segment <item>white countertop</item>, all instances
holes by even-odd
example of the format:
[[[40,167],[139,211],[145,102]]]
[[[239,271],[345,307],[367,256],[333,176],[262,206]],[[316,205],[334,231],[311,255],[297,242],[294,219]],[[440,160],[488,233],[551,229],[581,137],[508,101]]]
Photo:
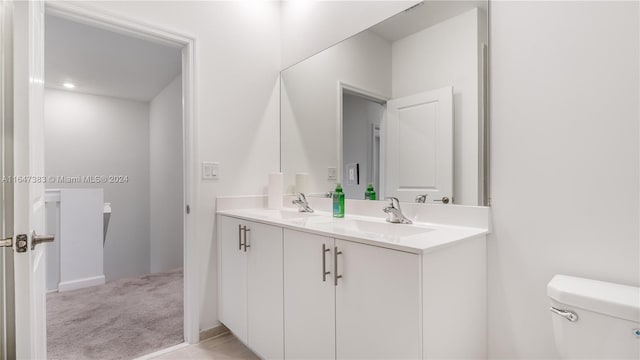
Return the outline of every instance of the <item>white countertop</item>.
[[[477,238],[488,233],[488,229],[421,222],[414,222],[414,224],[391,224],[386,222],[384,218],[355,215],[347,215],[343,218],[333,218],[332,213],[322,212],[316,212],[312,214],[302,213],[290,209],[276,210],[260,208],[250,208],[248,209],[218,210],[217,214],[300,231],[377,246],[418,254],[426,253],[466,240]]]

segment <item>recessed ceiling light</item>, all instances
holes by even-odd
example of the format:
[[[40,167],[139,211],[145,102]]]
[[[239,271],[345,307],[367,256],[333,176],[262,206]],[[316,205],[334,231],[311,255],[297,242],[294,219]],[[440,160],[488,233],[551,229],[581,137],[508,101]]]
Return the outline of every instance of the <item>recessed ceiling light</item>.
[[[71,89],[75,88],[75,85],[71,83],[65,83],[62,85],[66,88]]]

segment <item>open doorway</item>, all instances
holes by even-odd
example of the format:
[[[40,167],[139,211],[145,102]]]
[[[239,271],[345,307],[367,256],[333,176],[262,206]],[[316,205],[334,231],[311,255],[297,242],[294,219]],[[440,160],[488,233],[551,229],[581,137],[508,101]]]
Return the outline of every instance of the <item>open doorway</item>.
[[[59,242],[47,245],[47,333],[49,358],[133,358],[184,342],[184,193],[184,156],[182,48],[89,25],[49,13],[45,20],[45,173],[47,177],[47,232],[55,234]]]
[[[352,87],[346,88],[343,83],[341,90],[341,115],[342,155],[343,190],[347,199],[365,199],[365,194],[370,187],[374,190],[377,198],[384,198],[382,183],[385,179],[380,176],[383,165],[381,155],[381,138],[386,110],[386,100],[379,96],[372,95]]]

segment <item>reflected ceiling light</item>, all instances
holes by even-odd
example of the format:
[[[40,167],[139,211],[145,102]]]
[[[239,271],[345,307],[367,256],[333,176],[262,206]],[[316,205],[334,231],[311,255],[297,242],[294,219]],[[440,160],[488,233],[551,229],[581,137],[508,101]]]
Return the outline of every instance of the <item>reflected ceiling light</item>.
[[[296,17],[302,17],[306,15],[311,9],[314,4],[312,4],[312,0],[289,0],[284,3],[286,6],[285,10],[293,16]]]
[[[64,83],[63,86],[66,88],[71,89],[75,88],[75,85],[72,83],[66,82],[68,83]]]
[[[279,13],[279,7],[274,6],[275,3],[273,1],[265,0],[245,0],[240,2],[242,3],[244,8],[244,12],[250,16],[251,21],[255,21],[257,19],[265,21],[270,21],[275,15]]]

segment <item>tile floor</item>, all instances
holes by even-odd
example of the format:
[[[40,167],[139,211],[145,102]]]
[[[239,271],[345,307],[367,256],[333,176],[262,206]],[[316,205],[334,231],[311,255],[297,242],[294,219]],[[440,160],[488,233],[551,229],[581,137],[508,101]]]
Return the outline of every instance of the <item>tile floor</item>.
[[[240,342],[236,337],[231,334],[227,334],[221,336],[205,340],[197,344],[168,353],[155,358],[155,359],[181,360],[186,359],[226,359],[249,360],[258,360],[259,358]]]

